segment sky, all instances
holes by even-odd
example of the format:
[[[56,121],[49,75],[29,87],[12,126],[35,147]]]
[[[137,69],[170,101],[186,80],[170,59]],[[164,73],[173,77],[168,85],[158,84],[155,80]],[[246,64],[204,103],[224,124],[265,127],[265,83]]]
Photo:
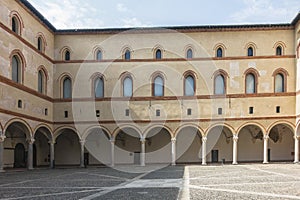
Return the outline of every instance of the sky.
[[[83,28],[112,28],[135,27],[187,26],[190,25],[212,25],[235,24],[247,24],[290,23],[295,17],[300,10],[300,0],[45,0],[27,0],[58,29]]]

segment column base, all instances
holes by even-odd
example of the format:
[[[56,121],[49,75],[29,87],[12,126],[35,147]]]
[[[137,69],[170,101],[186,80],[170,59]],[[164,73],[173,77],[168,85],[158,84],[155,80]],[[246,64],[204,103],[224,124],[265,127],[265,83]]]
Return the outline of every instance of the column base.
[[[5,171],[6,170],[0,169],[0,173],[4,173]]]
[[[233,162],[232,165],[238,165],[238,162]]]
[[[29,167],[28,170],[34,170],[34,168],[33,167]]]
[[[294,161],[294,164],[299,164],[299,161]]]
[[[173,163],[170,165],[175,166],[176,166],[176,163]]]
[[[269,164],[269,162],[263,162],[263,164]]]
[[[206,166],[208,164],[206,163],[202,163],[203,166]]]

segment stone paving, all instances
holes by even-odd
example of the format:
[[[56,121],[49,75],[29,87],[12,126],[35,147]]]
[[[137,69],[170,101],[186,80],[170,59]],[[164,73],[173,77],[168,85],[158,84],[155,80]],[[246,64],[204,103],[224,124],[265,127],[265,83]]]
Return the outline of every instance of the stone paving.
[[[135,166],[124,166],[118,167],[119,170],[106,167],[93,167],[85,169],[74,168],[68,169],[36,169],[32,171],[22,170],[9,170],[4,173],[0,173],[0,199],[99,199],[108,199],[112,200],[117,199],[134,199],[138,200],[149,199],[161,200],[194,199],[300,199],[300,164],[293,164],[277,163],[268,165],[258,164],[224,165],[210,165],[206,166],[196,165],[163,166],[155,165],[143,167]]]

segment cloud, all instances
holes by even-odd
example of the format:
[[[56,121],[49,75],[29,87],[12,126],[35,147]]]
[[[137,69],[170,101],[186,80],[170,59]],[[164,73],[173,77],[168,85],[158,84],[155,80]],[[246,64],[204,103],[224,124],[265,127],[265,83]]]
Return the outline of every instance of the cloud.
[[[128,8],[123,5],[125,4],[119,3],[117,5],[117,10],[120,12],[127,12],[130,10]]]
[[[123,27],[149,27],[150,25],[151,24],[144,23],[135,17],[131,17],[133,18],[126,18],[121,20],[123,25]]]
[[[35,4],[34,0],[29,0],[34,6],[36,8],[58,29],[73,28],[89,28],[94,27],[92,28],[103,26],[104,22],[96,18],[98,11],[89,4],[85,2],[78,0],[52,0],[51,2],[45,1],[39,4]]]
[[[235,22],[244,23],[250,23],[261,22],[262,20],[267,23],[269,23],[290,22],[293,18],[298,13],[299,5],[299,1],[297,0],[282,1],[276,0],[243,0],[244,8],[243,8],[239,11],[236,12],[230,16],[230,18],[235,24]]]

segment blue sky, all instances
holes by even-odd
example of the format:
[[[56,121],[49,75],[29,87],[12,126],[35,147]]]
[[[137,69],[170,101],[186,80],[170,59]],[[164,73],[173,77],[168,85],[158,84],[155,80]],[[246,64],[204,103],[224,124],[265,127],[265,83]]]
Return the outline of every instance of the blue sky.
[[[300,4],[299,0],[184,0],[111,0],[27,0],[37,9],[57,28],[61,29],[70,28],[96,28],[119,27],[171,26],[192,25],[224,24],[286,23],[290,23],[300,10]]]

